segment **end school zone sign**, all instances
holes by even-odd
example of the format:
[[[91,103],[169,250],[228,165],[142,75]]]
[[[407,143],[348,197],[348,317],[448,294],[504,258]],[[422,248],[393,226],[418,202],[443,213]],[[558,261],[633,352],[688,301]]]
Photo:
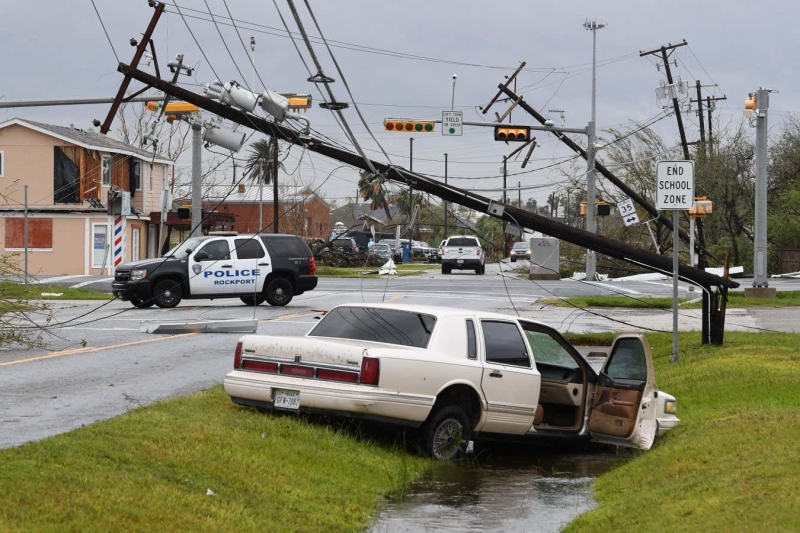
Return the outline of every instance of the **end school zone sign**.
[[[659,161],[657,165],[656,206],[657,210],[688,210],[692,208],[694,201],[694,161]]]

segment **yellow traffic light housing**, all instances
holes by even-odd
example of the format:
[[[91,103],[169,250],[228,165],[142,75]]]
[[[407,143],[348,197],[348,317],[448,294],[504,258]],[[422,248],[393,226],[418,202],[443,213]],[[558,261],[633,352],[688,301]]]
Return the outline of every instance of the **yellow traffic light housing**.
[[[606,202],[601,200],[595,202],[595,217],[608,216],[610,215],[610,205]],[[585,218],[587,213],[586,205],[586,201],[582,201],[580,205],[580,216]]]
[[[384,127],[385,131],[408,132],[433,132],[435,128],[435,121],[422,121],[410,119],[394,119],[388,118],[384,120]]]
[[[169,121],[176,120],[183,116],[199,113],[199,108],[192,104],[185,102],[169,102],[164,110],[165,118]],[[161,108],[161,103],[157,101],[148,101],[145,105],[146,108],[152,112],[158,112]]]
[[[696,197],[694,203],[692,207],[689,211],[689,216],[696,219],[704,218],[713,212],[713,207],[712,202],[705,197]]]
[[[527,142],[530,138],[530,127],[517,127],[495,126],[494,131],[494,140],[507,142],[511,141],[516,142]]]
[[[312,95],[308,94],[287,93],[281,95],[288,99],[289,103],[289,110],[295,110],[302,109],[306,110],[312,107]]]

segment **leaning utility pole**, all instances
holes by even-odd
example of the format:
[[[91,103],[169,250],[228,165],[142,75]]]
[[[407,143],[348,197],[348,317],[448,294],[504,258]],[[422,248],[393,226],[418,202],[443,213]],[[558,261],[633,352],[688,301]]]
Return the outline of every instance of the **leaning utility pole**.
[[[640,57],[651,55],[660,54],[664,65],[668,83],[670,86],[674,83],[670,67],[668,50],[671,51],[679,47],[689,44],[685,40],[675,45],[660,46],[660,48],[645,52],[640,52]],[[682,147],[685,161],[690,159],[687,141],[682,118],[679,101],[676,94],[672,99],[673,109],[677,120]]]

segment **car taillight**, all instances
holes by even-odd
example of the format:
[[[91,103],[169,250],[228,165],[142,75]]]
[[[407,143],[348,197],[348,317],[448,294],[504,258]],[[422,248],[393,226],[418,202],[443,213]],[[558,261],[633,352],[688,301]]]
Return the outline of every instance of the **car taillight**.
[[[380,366],[378,358],[368,357],[362,357],[361,368],[361,378],[360,380],[361,384],[378,385],[380,373]]]
[[[341,371],[324,369],[317,369],[316,377],[319,379],[323,379],[339,381],[350,382],[358,382],[358,374],[354,372]]]
[[[245,360],[242,364],[242,369],[245,370],[262,372],[273,373],[278,373],[278,364],[276,363],[265,362],[261,361]]]
[[[301,377],[314,377],[314,368],[303,366],[282,364],[280,368],[280,373],[283,374]]]
[[[310,270],[310,275],[315,275],[316,269],[316,261],[313,255],[309,258]]]
[[[480,256],[481,254],[481,248],[478,248],[476,251],[476,255]]]
[[[241,358],[243,346],[243,344],[241,341],[237,343],[235,351],[234,362],[234,369],[239,369],[241,365]]]

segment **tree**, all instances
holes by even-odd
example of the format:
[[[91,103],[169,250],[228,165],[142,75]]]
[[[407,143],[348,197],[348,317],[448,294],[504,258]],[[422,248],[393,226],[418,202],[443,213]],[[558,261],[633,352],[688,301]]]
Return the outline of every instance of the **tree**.
[[[274,142],[270,139],[262,138],[252,143],[249,147],[249,153],[246,160],[245,167],[245,172],[249,175],[249,179],[254,182],[264,184],[269,184],[274,174],[275,152],[276,147]],[[280,169],[281,163],[278,163]]]
[[[371,202],[371,209],[383,208],[387,217],[387,222],[392,218],[386,195],[386,191],[383,182],[373,174],[367,171],[361,171],[358,184],[359,192],[362,198]]]

